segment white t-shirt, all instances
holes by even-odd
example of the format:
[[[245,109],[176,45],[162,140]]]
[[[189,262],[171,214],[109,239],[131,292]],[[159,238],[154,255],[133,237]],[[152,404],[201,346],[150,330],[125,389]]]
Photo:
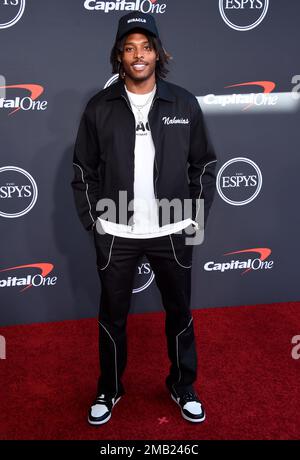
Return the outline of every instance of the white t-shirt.
[[[159,227],[158,213],[158,207],[155,198],[153,179],[155,149],[148,121],[148,115],[153,99],[156,87],[150,93],[142,94],[138,94],[130,92],[125,87],[129,100],[133,102],[131,105],[135,118],[136,124],[136,138],[134,154],[134,178],[133,225],[125,225],[107,221],[98,217],[105,232],[118,236],[129,238],[152,238],[167,235],[176,232],[185,228],[192,223],[198,228],[198,224],[190,218],[171,224],[169,224]],[[142,114],[142,120],[137,108],[132,104],[144,106],[139,110]]]

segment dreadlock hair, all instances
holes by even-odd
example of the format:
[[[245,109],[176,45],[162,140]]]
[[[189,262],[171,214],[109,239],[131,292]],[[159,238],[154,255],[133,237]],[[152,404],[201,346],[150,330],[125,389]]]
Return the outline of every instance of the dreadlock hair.
[[[162,78],[166,78],[168,71],[167,66],[172,57],[169,53],[167,53],[163,47],[160,39],[151,35],[152,34],[147,34],[145,30],[136,28],[134,31],[140,32],[147,36],[150,45],[155,51],[158,55],[158,59],[156,62],[156,67],[155,71],[156,77]],[[123,67],[122,62],[119,61],[124,49],[124,45],[128,34],[120,39],[115,41],[114,45],[111,51],[110,60],[112,67],[112,73],[114,74],[119,73],[119,78],[123,79]],[[132,31],[129,32],[132,33]]]

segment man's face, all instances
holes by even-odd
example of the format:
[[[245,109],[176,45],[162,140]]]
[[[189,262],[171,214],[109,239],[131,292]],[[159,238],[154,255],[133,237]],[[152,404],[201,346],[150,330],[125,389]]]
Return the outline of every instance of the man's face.
[[[151,46],[146,35],[139,33],[133,33],[128,35],[125,41],[122,55],[120,57],[122,61],[124,71],[127,77],[137,82],[149,79],[155,72],[157,56],[155,50]]]

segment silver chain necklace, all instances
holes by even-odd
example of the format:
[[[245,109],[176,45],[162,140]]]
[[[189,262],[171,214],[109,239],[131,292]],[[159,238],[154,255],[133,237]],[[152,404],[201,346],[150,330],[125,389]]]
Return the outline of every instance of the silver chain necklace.
[[[141,111],[144,107],[150,103],[155,93],[156,89],[156,83],[155,85],[149,96],[144,104],[140,105],[134,103],[131,98],[129,94],[127,92],[129,100],[132,106],[134,106],[137,110],[137,122],[140,123],[144,121],[144,117],[142,111]]]

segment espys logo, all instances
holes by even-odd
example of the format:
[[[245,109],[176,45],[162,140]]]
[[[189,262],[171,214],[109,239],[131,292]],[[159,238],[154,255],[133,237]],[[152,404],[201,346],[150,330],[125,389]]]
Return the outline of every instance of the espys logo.
[[[146,289],[152,282],[154,278],[154,274],[152,270],[149,262],[141,262],[137,267],[137,274],[134,285],[136,285],[135,286],[132,292],[137,293],[142,291]]]
[[[98,11],[102,11],[105,13],[116,11],[140,11],[144,13],[156,13],[161,14],[165,13],[166,4],[160,4],[158,0],[137,0],[133,1],[121,0],[108,1],[88,0],[84,0],[84,8],[91,11],[95,10]]]
[[[246,259],[248,260],[235,260],[233,259],[229,262],[218,262],[212,261],[206,262],[204,266],[204,270],[210,272],[214,271],[218,271],[222,273],[233,270],[245,270],[240,274],[243,275],[252,270],[268,270],[273,268],[274,261],[270,260],[267,260],[271,253],[271,250],[268,248],[252,248],[248,249],[225,253],[224,256],[227,256],[235,254],[241,254],[250,253],[259,254],[259,257],[251,258]]]
[[[261,107],[262,106],[270,106],[275,105],[278,101],[278,97],[276,94],[272,94],[276,86],[274,82],[270,81],[248,81],[250,82],[245,82],[226,86],[225,88],[254,87],[256,86],[263,90],[262,92],[254,93],[253,92],[249,93],[237,94],[219,95],[209,94],[203,97],[203,102],[209,106],[214,105],[218,105],[224,107],[238,105],[245,105],[242,109],[243,111],[247,110],[253,106]]]
[[[120,75],[116,74],[112,76],[105,84],[103,88],[105,89],[114,83],[118,80],[119,76]]]
[[[20,110],[27,111],[32,110],[41,111],[46,110],[48,102],[44,101],[37,100],[41,95],[44,91],[44,87],[40,85],[34,84],[24,84],[8,85],[2,84],[5,80],[3,75],[1,79],[0,94],[0,109],[14,109],[7,114],[11,115]],[[14,89],[17,91],[22,90],[22,92],[26,91],[30,94],[23,97],[15,96],[12,98],[8,98],[6,94],[6,89]]]
[[[31,175],[23,169],[13,166],[8,166],[0,168],[0,216],[7,218],[15,218],[23,216],[31,210],[37,201],[38,191],[37,184]]]
[[[249,204],[252,201],[258,196],[262,186],[262,175],[260,170],[256,163],[247,158],[237,157],[226,162],[220,169],[217,175],[216,182],[216,186],[220,197],[227,203],[231,205],[238,206]]]
[[[266,15],[269,7],[269,0],[219,0],[219,10],[222,18],[227,25],[231,28],[238,31],[248,31],[255,28],[262,22]]]
[[[12,26],[17,23],[22,16],[24,12],[25,8],[25,0],[0,0],[0,12],[1,16],[0,23],[0,29],[4,29]]]
[[[18,292],[23,292],[28,289],[32,287],[48,286],[52,286],[56,284],[57,278],[56,276],[52,277],[48,276],[54,268],[53,264],[49,263],[37,263],[35,264],[30,264],[11,267],[0,270],[0,273],[5,272],[12,272],[16,270],[21,270],[27,269],[28,274],[24,277],[10,276],[0,279],[0,288],[13,288],[15,287],[26,286]],[[39,270],[41,273],[33,274],[29,273],[32,270]]]

